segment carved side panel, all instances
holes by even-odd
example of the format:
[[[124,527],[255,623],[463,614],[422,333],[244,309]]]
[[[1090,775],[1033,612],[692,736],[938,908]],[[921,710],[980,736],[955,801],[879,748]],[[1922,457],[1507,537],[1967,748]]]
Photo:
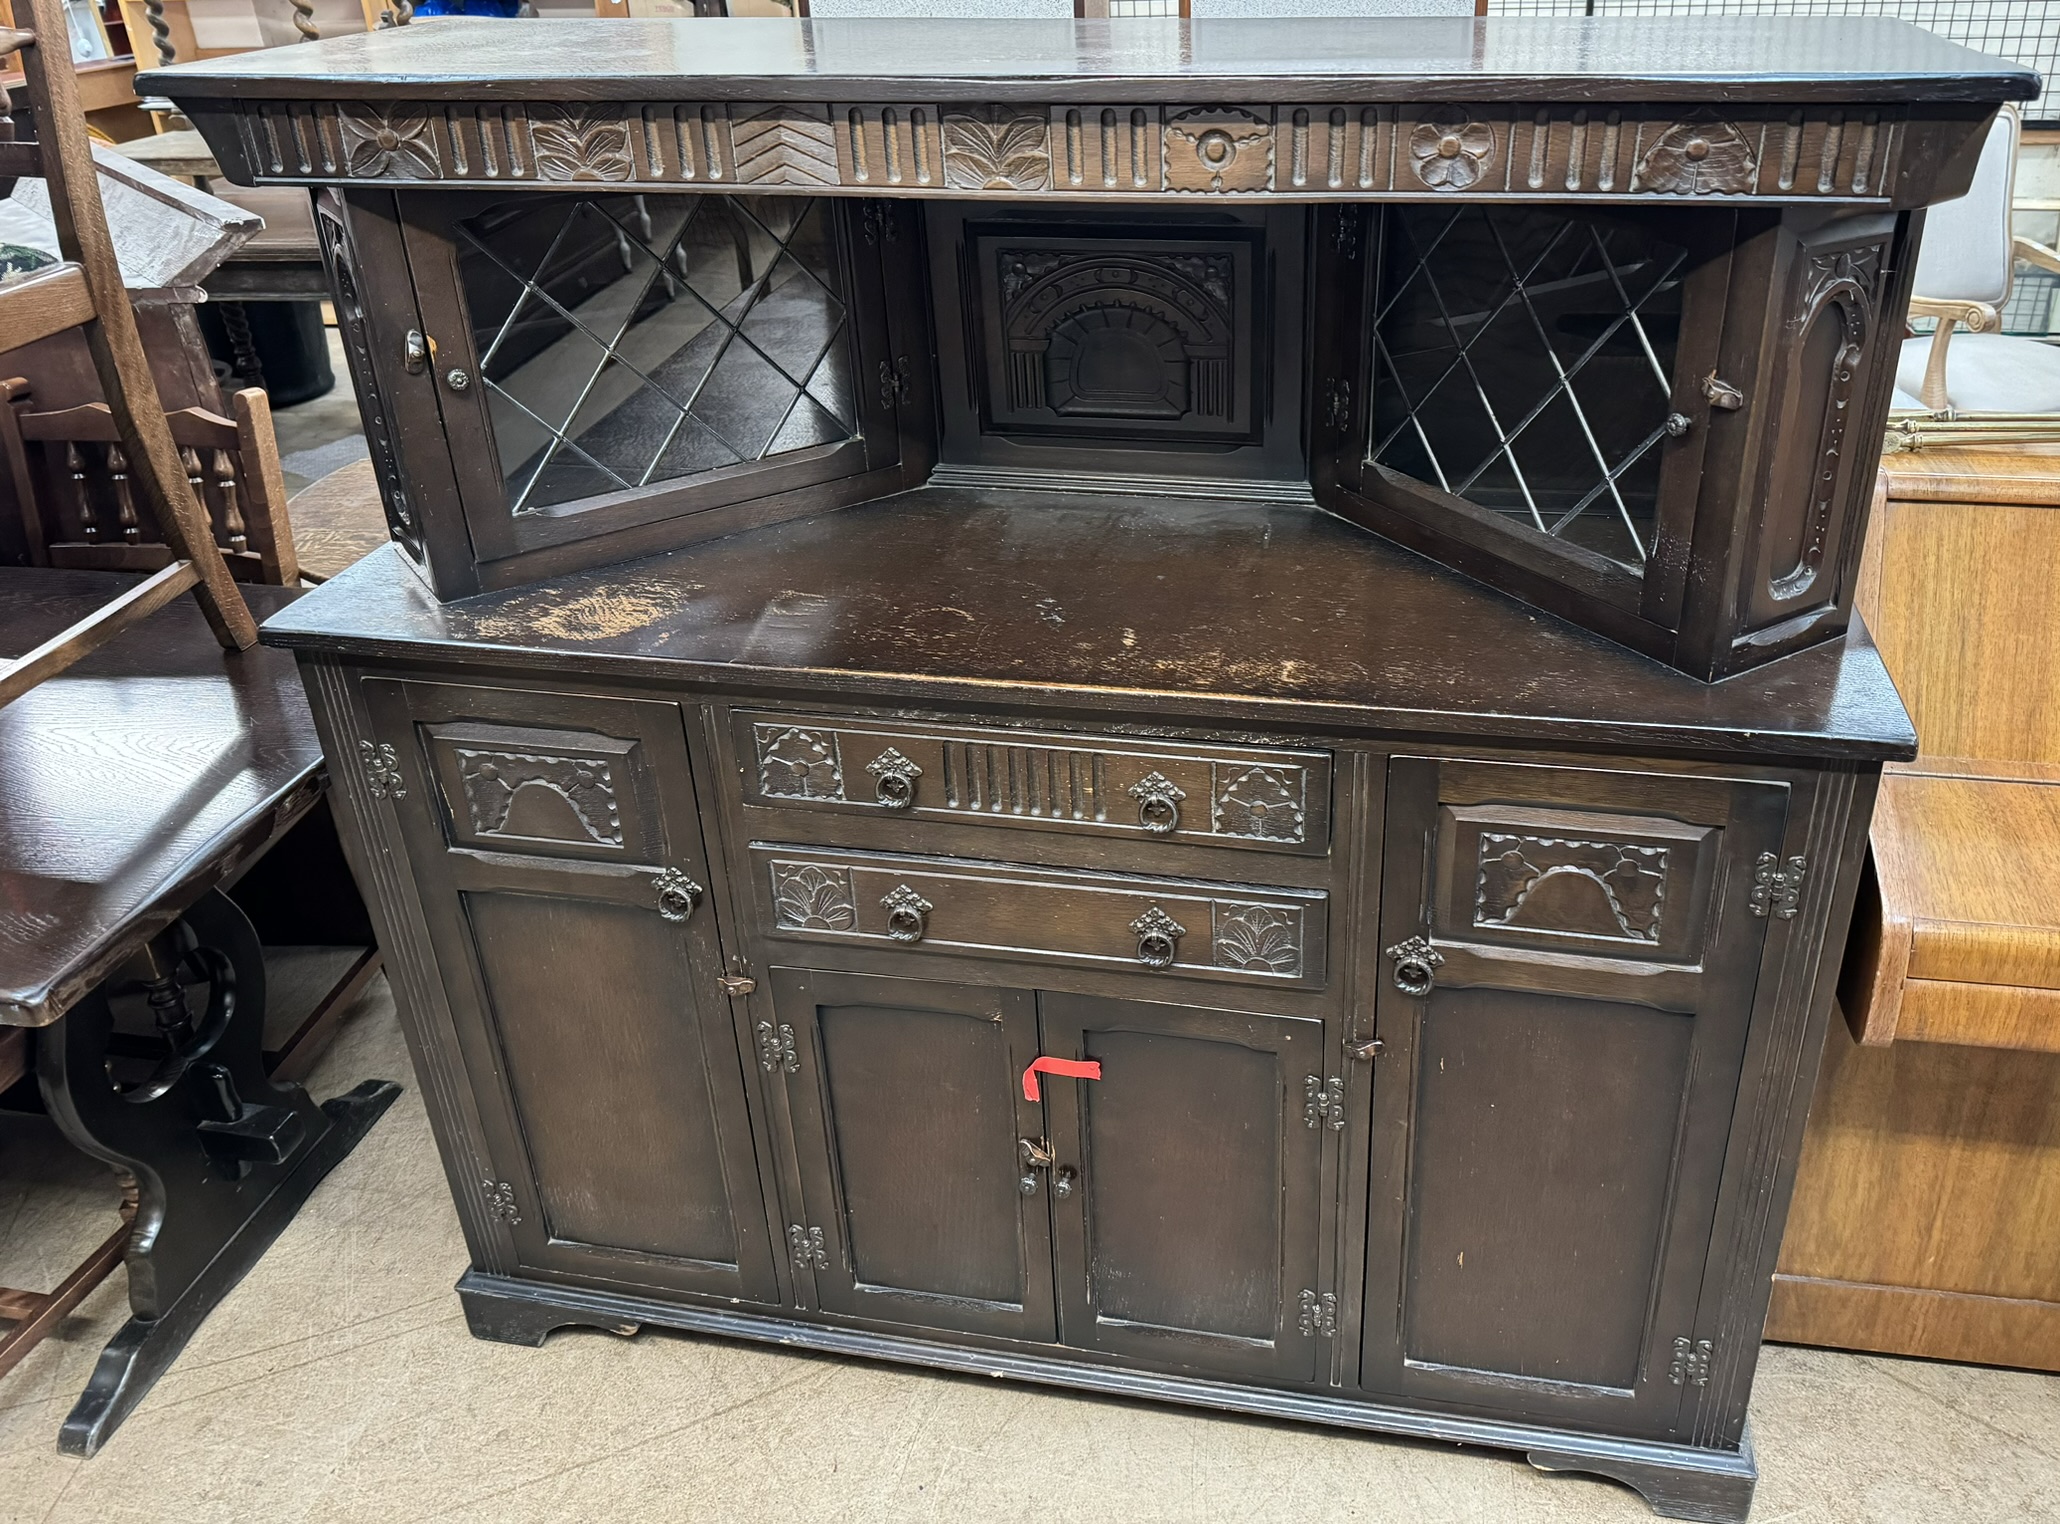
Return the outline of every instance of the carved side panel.
[[[1543,932],[1652,944],[1658,943],[1667,882],[1667,853],[1664,848],[1632,843],[1484,832],[1480,835],[1473,924],[1478,927],[1520,927]]]
[[[735,106],[730,109],[732,151],[739,181],[748,186],[835,186],[840,180],[836,142],[826,106],[773,105],[769,106]]]
[[[365,437],[378,481],[390,533],[417,562],[425,557],[406,478],[401,469],[387,403],[380,384],[359,283],[360,273],[344,224],[341,197],[336,191],[323,191],[317,203],[316,224],[329,277],[338,327],[365,428]]]

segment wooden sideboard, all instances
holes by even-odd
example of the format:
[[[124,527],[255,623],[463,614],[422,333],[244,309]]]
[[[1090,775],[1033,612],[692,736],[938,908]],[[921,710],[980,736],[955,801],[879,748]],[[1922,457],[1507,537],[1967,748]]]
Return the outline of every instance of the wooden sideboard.
[[[1679,1518],[1742,1519],[1756,1475],[1745,1418],[1776,1250],[1881,762],[1913,753],[1908,722],[1850,602],[1921,208],[1963,189],[1989,115],[2031,76],[1893,24],[1694,22],[1663,72],[1608,23],[1384,21],[1369,23],[540,23],[517,32],[453,20],[155,74],[237,179],[319,186],[318,218],[395,543],[301,600],[266,635],[300,653],[473,1258],[459,1291],[479,1336],[533,1344],[562,1324],[674,1328],[1524,1452],[1539,1466],[1615,1475]]]

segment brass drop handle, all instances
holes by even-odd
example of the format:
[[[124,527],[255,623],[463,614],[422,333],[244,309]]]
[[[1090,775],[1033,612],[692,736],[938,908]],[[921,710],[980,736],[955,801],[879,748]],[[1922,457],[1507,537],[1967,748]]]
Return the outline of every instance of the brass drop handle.
[[[1393,982],[1396,988],[1407,996],[1420,997],[1428,994],[1434,985],[1436,969],[1444,963],[1444,957],[1423,937],[1415,936],[1386,949],[1385,956],[1394,961]]]
[[[867,765],[867,772],[874,776],[876,803],[889,810],[902,811],[912,808],[917,795],[917,780],[922,776],[922,768],[896,749],[890,746]]]
[[[927,916],[934,907],[906,884],[900,884],[883,896],[880,903],[888,910],[887,932],[891,939],[906,943],[919,942],[927,931]]]
[[[705,891],[703,887],[677,868],[669,867],[660,872],[653,881],[658,912],[665,920],[677,923],[686,921]]]
[[[1127,792],[1137,802],[1140,827],[1153,834],[1166,835],[1178,829],[1180,822],[1180,802],[1186,797],[1184,791],[1156,769],[1131,786]]]
[[[1130,923],[1130,929],[1137,938],[1137,960],[1144,967],[1157,970],[1171,967],[1177,958],[1179,938],[1185,935],[1186,929],[1159,906],[1153,904],[1141,915]]]

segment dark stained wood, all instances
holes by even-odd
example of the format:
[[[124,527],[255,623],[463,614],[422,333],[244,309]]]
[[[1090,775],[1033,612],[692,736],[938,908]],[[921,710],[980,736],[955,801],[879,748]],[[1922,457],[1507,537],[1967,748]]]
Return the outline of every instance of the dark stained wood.
[[[1651,28],[1632,18],[1273,18],[1202,20],[1127,32],[1123,22],[731,19],[717,24],[613,19],[552,21],[544,48],[482,20],[326,39],[279,59],[232,56],[139,74],[137,89],[196,101],[227,97],[305,98],[351,88],[369,99],[615,99],[673,95],[720,100],[1040,100],[1060,84],[1091,103],[1261,97],[1293,101],[1571,98],[1598,101],[1657,99],[1749,101],[1982,101],[2032,98],[2036,76],[1898,22],[1787,17],[1670,19],[1664,58],[1654,56]]]
[[[173,602],[70,670],[0,710],[0,876],[7,908],[0,930],[0,1023],[38,1026],[53,1021],[133,946],[281,834],[320,794],[321,755],[303,690],[288,661],[261,649],[225,656],[190,603]],[[141,580],[111,573],[0,569],[0,652],[19,655]],[[290,604],[298,590],[252,588],[251,603],[266,614]]]
[[[311,651],[371,655],[406,645],[457,655],[484,645],[504,667],[618,680],[729,682],[746,672],[769,692],[1042,706],[1106,716],[1175,713],[1230,721],[1260,709],[1274,724],[1494,736],[1548,744],[1748,755],[1910,757],[1914,747],[1899,701],[1862,629],[1716,686],[1695,681],[1471,583],[1311,509],[1219,502],[933,489],[608,570],[551,579],[536,587],[440,606],[390,553],[371,556],[267,628],[267,640]]]

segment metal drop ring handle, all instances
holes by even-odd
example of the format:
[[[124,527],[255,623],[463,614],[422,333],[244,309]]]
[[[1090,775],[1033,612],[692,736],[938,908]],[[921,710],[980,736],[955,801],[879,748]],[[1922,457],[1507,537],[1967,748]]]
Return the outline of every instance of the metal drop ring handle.
[[[867,765],[867,770],[875,779],[875,801],[885,809],[899,811],[911,809],[916,799],[917,781],[923,773],[920,767],[896,748],[889,747]]]
[[[658,913],[668,921],[677,923],[686,921],[704,892],[703,887],[676,868],[667,867],[653,880]]]
[[[1146,831],[1158,835],[1170,834],[1179,828],[1180,820],[1180,801],[1186,797],[1184,791],[1161,773],[1154,770],[1129,788],[1128,793],[1137,801],[1139,825]]]
[[[934,907],[905,883],[897,886],[881,899],[881,903],[887,910],[887,935],[896,941],[910,943],[920,941],[927,931],[927,916]]]
[[[1172,966],[1177,956],[1179,938],[1185,934],[1185,929],[1159,906],[1154,905],[1130,924],[1130,929],[1137,937],[1137,958],[1140,964],[1149,969],[1164,969]]]
[[[1393,983],[1400,992],[1411,997],[1420,997],[1428,994],[1434,986],[1436,969],[1444,963],[1444,957],[1423,936],[1412,937],[1385,950],[1385,955],[1394,962]]]

